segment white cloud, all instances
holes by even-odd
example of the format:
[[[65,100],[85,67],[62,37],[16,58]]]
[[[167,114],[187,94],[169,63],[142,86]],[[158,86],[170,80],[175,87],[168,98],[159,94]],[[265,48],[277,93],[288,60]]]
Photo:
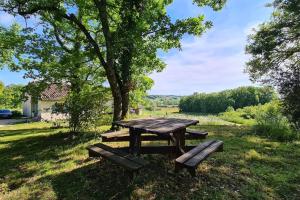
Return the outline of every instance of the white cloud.
[[[183,47],[181,51],[171,55],[164,56],[164,59],[167,64],[167,68],[162,73],[155,73],[150,76],[155,80],[155,85],[150,92],[152,94],[171,94],[184,95],[191,94],[194,92],[208,92],[217,91],[225,89],[237,87],[243,85],[251,85],[247,74],[244,73],[245,61],[248,59],[244,53],[244,47],[246,43],[246,36],[243,29],[233,29],[235,28],[218,31],[212,30],[204,36],[200,38],[195,38],[191,41],[183,41],[182,45]]]
[[[0,12],[0,25],[7,26],[11,25],[14,21],[14,19],[15,21],[14,16],[4,12]]]

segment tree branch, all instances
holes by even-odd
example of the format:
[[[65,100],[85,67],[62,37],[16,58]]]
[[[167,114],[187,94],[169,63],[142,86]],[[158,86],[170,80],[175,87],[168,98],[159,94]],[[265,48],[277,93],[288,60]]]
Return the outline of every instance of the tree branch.
[[[74,14],[66,15],[68,14],[63,14],[62,16],[66,19],[70,21],[75,23],[84,34],[88,40],[92,45],[102,65],[106,68],[107,66],[107,64],[104,59],[101,52],[99,47],[97,43],[86,28],[76,17]]]
[[[71,54],[73,52],[65,46],[63,42],[60,38],[59,33],[58,35],[58,31],[55,25],[54,27],[53,25],[54,29],[54,34],[57,41],[63,50],[67,51],[66,52]]]

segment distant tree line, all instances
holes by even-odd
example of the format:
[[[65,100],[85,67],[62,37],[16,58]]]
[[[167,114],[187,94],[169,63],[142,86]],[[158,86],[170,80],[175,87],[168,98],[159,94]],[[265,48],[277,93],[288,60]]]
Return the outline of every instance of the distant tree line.
[[[240,87],[235,89],[220,91],[222,92],[208,93],[210,94],[204,93],[195,93],[190,96],[183,97],[180,101],[179,107],[182,112],[189,112],[210,113],[218,113],[226,111],[227,108],[232,107],[233,109],[242,108],[246,106],[258,105],[267,103],[276,98],[277,98],[277,94],[272,88],[268,87],[254,87],[250,86],[248,87]]]

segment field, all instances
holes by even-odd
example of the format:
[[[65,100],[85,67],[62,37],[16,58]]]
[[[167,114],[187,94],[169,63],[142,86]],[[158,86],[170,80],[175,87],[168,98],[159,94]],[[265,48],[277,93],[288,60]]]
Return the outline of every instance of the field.
[[[224,141],[224,152],[215,154],[206,161],[199,165],[196,178],[191,178],[186,170],[174,175],[174,163],[168,156],[156,155],[144,155],[144,159],[150,160],[150,165],[139,173],[131,183],[124,170],[108,161],[89,159],[85,148],[89,145],[100,141],[100,134],[110,127],[102,126],[96,131],[86,132],[75,137],[68,134],[66,129],[51,129],[50,124],[42,123],[19,124],[0,128],[0,199],[146,199],[300,199],[300,140],[289,143],[281,143],[253,135],[249,126],[238,125],[222,120],[215,116],[205,116],[194,114],[180,114],[173,108],[149,113],[145,111],[141,117],[166,116],[170,117],[195,118],[200,120],[200,125],[193,128],[209,131],[209,139],[216,138]],[[125,146],[127,143],[115,143],[114,146]],[[201,141],[193,141],[194,144]]]

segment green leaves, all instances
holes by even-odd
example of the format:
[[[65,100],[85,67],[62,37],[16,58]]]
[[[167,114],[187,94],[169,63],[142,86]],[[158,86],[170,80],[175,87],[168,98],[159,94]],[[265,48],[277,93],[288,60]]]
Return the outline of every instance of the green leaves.
[[[260,25],[257,31],[253,34],[249,36],[248,44],[245,51],[252,56],[247,63],[246,71],[250,74],[252,80],[261,82],[271,84],[277,87],[284,101],[284,107],[286,112],[294,123],[296,127],[300,128],[300,92],[300,62],[299,58],[300,50],[300,5],[298,0],[275,0],[273,3],[274,11],[271,20]]]
[[[21,85],[10,85],[5,87],[3,83],[0,80],[0,109],[20,109],[22,104],[23,96],[23,86]]]
[[[18,48],[16,44],[18,44],[22,45],[24,42],[24,38],[23,38],[19,35],[21,30],[20,26],[17,24],[13,24],[11,27],[7,28],[6,28],[0,26],[0,69],[7,65],[12,64],[12,59],[13,59]]]
[[[226,2],[226,0],[193,0],[193,2],[197,4],[199,6],[208,6],[212,7],[215,11],[222,9],[222,8]]]
[[[229,107],[233,107],[234,109],[241,108],[246,106],[264,104],[269,102],[277,98],[277,96],[275,92],[272,88],[268,87],[261,87],[263,88],[256,87],[252,87],[240,87],[235,89],[229,90],[225,90],[221,92],[213,93],[205,94],[207,93],[196,93],[193,95],[182,98],[179,106],[182,111],[187,112],[210,113],[218,113],[223,112]]]

